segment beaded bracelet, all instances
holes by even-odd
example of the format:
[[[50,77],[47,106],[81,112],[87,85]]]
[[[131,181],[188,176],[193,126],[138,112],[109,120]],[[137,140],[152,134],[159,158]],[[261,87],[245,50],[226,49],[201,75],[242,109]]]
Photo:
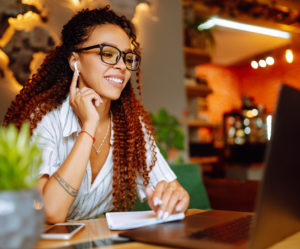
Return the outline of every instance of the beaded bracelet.
[[[94,137],[88,132],[84,130],[81,131],[77,134],[80,135],[81,133],[85,133],[92,138],[93,142],[95,142],[95,137]]]

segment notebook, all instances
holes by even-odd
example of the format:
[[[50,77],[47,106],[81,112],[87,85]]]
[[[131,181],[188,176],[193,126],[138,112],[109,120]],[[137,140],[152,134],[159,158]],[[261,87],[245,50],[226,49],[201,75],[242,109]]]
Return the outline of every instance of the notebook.
[[[185,216],[184,213],[173,214],[171,215],[166,219],[158,219],[157,216],[154,211],[150,210],[151,211],[140,211],[118,212],[107,212],[106,215],[106,219],[109,229],[114,230],[123,230],[141,227],[149,225],[157,224],[167,222],[178,220],[182,220]]]
[[[138,241],[152,243],[174,247],[222,249],[241,248],[260,249],[268,247],[300,230],[300,197],[299,193],[300,187],[300,91],[286,85],[281,86],[277,107],[273,117],[273,123],[271,139],[267,146],[265,157],[264,175],[260,187],[259,193],[256,204],[256,209],[255,213],[216,210],[207,211],[203,213],[187,216],[184,220],[149,226],[126,231],[119,235],[125,237]],[[249,228],[250,223],[250,233],[248,232]]]

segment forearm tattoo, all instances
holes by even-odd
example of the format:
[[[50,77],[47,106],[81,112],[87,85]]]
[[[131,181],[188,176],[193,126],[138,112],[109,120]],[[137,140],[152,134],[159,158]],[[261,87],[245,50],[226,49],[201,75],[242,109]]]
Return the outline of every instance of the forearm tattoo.
[[[73,197],[76,197],[78,193],[78,190],[77,190],[67,183],[59,174],[55,173],[54,174],[53,176],[61,186],[67,193]]]

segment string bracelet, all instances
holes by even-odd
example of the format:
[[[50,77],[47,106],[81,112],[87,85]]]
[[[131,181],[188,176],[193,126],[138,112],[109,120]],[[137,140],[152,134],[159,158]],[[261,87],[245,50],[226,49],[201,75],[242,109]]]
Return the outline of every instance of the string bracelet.
[[[94,144],[95,140],[95,137],[94,137],[88,132],[84,130],[82,130],[77,134],[80,135],[81,133],[85,133],[92,138]]]

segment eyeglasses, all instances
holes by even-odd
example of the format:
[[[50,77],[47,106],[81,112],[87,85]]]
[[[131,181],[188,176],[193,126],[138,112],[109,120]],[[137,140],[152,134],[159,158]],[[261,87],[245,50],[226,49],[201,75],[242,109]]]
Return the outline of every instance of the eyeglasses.
[[[76,49],[75,52],[80,52],[93,49],[96,48],[100,48],[100,57],[102,61],[103,62],[110,65],[116,65],[120,59],[122,57],[127,69],[132,71],[136,71],[139,67],[141,59],[140,56],[132,52],[125,52],[121,51],[117,48],[111,45],[99,44],[100,45],[96,45],[83,48]]]

